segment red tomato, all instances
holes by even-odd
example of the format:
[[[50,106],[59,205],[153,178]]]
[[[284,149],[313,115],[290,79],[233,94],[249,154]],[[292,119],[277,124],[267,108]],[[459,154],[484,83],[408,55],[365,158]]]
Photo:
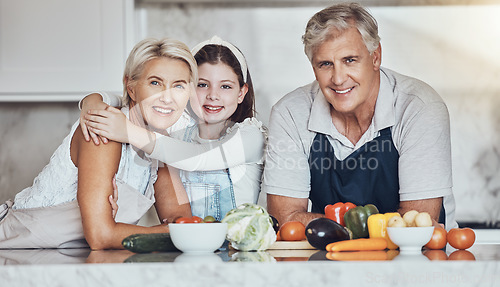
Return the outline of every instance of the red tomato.
[[[466,250],[457,250],[450,254],[450,255],[448,258],[448,260],[466,260],[475,261],[476,259],[474,255],[470,251]]]
[[[426,248],[431,249],[441,249],[445,247],[447,242],[447,233],[445,229],[440,227],[435,227],[433,234],[430,241],[425,245]]]
[[[287,222],[281,226],[280,231],[279,229],[281,239],[285,241],[297,241],[304,240],[306,239],[305,230],[305,226],[301,222],[293,221],[289,221],[291,222]]]
[[[193,223],[193,221],[191,217],[180,217],[176,219],[175,222],[176,223]]]
[[[469,228],[454,228],[449,231],[447,235],[447,240],[450,245],[455,248],[460,250],[467,249],[473,245],[475,241],[475,234],[473,230]]]
[[[199,223],[203,222],[203,219],[200,217],[196,216],[192,216],[191,218],[194,224],[195,223]]]
[[[175,220],[175,223],[199,223],[203,222],[203,219],[197,216],[194,216],[190,217],[180,217]]]

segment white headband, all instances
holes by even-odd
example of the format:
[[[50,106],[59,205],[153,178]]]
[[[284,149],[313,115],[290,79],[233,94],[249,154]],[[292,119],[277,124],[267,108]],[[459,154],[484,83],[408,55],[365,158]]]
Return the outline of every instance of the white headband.
[[[237,59],[241,67],[244,82],[246,83],[247,81],[247,64],[244,56],[243,55],[235,46],[228,42],[223,40],[219,37],[218,36],[214,36],[209,40],[207,40],[200,43],[195,46],[191,51],[194,57],[204,46],[209,45],[220,45],[228,48],[233,54]]]

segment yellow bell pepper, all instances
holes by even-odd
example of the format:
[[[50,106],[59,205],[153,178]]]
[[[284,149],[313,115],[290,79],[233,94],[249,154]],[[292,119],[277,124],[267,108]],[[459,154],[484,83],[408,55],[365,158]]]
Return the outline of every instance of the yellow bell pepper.
[[[379,214],[373,214],[369,216],[367,222],[369,234],[369,238],[384,238],[387,240],[388,248],[389,249],[393,250],[399,247],[391,241],[388,235],[387,230],[388,221],[391,217],[396,216],[402,216],[397,212],[389,212],[391,213]]]

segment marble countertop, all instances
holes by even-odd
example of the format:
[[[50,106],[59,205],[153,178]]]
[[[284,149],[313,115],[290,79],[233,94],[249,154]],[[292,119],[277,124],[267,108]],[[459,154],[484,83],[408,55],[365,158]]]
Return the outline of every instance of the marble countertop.
[[[208,254],[165,253],[137,254],[124,250],[91,251],[87,249],[4,250],[0,250],[0,286],[135,286],[218,286],[334,286],[415,286],[500,286],[500,244],[491,244],[481,240],[467,250],[456,250],[449,246],[444,250],[425,251],[417,254],[404,254],[397,251],[384,251],[385,255],[381,257],[377,254],[373,260],[352,260],[348,254],[339,260],[333,260],[325,251],[311,250],[272,250],[265,252],[240,252],[224,250]]]

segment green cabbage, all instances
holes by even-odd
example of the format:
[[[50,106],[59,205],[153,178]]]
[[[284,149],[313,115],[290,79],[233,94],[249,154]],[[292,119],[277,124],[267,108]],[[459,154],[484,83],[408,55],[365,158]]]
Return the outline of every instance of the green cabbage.
[[[252,251],[265,250],[276,241],[276,234],[273,228],[271,218],[265,209],[258,205],[249,203],[245,203],[228,212],[221,222],[228,223],[227,239],[235,249],[243,251]]]

